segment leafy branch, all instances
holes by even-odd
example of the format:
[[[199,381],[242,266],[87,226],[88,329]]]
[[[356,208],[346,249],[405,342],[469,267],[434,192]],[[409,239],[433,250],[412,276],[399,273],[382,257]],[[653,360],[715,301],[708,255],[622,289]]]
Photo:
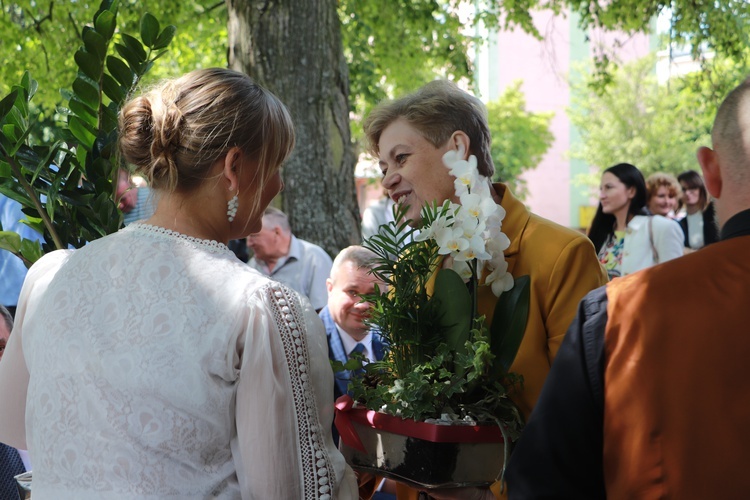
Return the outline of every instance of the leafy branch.
[[[91,23],[81,30],[82,46],[73,54],[78,71],[71,89],[61,91],[68,105],[57,109],[67,120],[53,139],[44,144],[33,144],[32,132],[38,124],[30,104],[39,86],[27,71],[20,82],[0,103],[0,193],[20,203],[26,219],[22,222],[42,234],[44,243],[23,239],[0,228],[0,248],[12,252],[30,265],[45,252],[71,247],[78,248],[97,238],[116,231],[121,227],[122,217],[115,194],[120,158],[116,147],[118,110],[130,96],[157,59],[165,55],[177,29],[172,25],[161,29],[159,21],[148,13],[141,18],[139,39],[117,31],[118,0],[103,0]]]

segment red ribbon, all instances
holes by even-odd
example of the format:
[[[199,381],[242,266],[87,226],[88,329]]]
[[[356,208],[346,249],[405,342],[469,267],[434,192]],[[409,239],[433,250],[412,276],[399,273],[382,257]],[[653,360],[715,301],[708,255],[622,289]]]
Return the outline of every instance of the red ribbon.
[[[352,408],[353,402],[352,398],[347,395],[343,395],[335,401],[335,418],[334,422],[340,436],[341,441],[349,447],[365,453],[367,452],[351,422],[351,418],[354,413],[358,411]]]
[[[365,448],[351,422],[353,422],[384,431],[438,443],[448,442],[457,443],[486,443],[503,442],[502,434],[498,426],[486,425],[473,426],[463,425],[441,425],[400,418],[364,408],[353,408],[353,399],[347,395],[342,395],[335,403],[336,410],[335,423],[344,444],[359,451],[366,452]]]

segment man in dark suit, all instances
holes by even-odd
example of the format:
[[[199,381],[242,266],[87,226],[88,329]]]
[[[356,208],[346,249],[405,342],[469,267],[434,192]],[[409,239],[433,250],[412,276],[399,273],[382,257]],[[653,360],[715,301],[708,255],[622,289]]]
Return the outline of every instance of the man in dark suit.
[[[363,247],[354,245],[343,249],[334,260],[330,276],[327,280],[328,300],[327,304],[319,313],[326,330],[330,359],[345,363],[353,351],[361,351],[365,358],[372,361],[382,360],[385,350],[382,340],[376,332],[372,332],[364,322],[369,316],[371,304],[362,301],[359,295],[373,293],[377,278],[369,272],[375,264],[376,254]],[[352,373],[347,370],[334,373],[334,393],[336,399],[347,392]]]

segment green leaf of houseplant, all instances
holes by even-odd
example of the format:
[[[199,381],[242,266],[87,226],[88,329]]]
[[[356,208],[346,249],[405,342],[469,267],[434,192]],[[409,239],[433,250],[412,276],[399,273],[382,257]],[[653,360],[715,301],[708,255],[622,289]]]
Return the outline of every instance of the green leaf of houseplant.
[[[98,127],[98,120],[97,113],[82,101],[74,96],[68,103],[70,111],[93,127]],[[70,112],[64,114],[70,115]]]
[[[133,54],[137,56],[139,61],[142,62],[147,59],[147,54],[143,47],[143,44],[137,39],[127,34],[123,33],[121,35],[123,41],[125,45]]]
[[[75,53],[74,58],[78,66],[85,75],[95,80],[99,79],[102,68],[101,62],[94,54],[81,50],[79,50]]]
[[[142,60],[130,49],[126,46],[122,44],[115,44],[115,48],[118,53],[128,64],[130,68],[134,74],[138,74],[141,72],[142,64]]]
[[[496,373],[501,371],[508,372],[515,358],[524,335],[528,318],[530,295],[530,277],[526,275],[515,279],[515,284],[511,290],[502,294],[497,301],[494,312],[492,324],[490,328],[491,349],[496,358],[492,370]]]
[[[454,351],[463,351],[465,343],[469,338],[471,328],[473,307],[471,296],[462,278],[452,269],[441,269],[437,273],[431,302],[435,303],[436,320],[447,344]]]
[[[173,25],[169,25],[160,33],[154,44],[152,48],[154,50],[159,50],[167,47],[171,42],[176,32],[176,27]]]
[[[86,150],[90,150],[96,138],[96,137],[81,119],[75,116],[71,116],[69,122],[69,128],[74,137],[80,141],[80,145],[84,147]]]
[[[128,89],[132,86],[135,79],[135,73],[121,60],[112,56],[108,56],[106,64],[108,69],[113,77],[124,87]]]
[[[104,93],[114,102],[120,104],[124,100],[126,96],[125,92],[115,79],[111,75],[103,74],[102,85]]]
[[[32,263],[36,261],[43,255],[43,251],[40,242],[36,240],[22,239],[20,247],[20,253],[27,262]]]
[[[11,231],[0,231],[0,249],[8,251],[16,254],[20,252],[21,244],[21,238],[19,234],[15,232]]]
[[[99,100],[100,96],[98,88],[79,75],[73,83],[73,90],[80,100],[92,109],[97,110],[99,107]]]
[[[140,28],[140,34],[144,44],[148,47],[152,47],[157,39],[159,34],[160,28],[158,20],[152,15],[146,12],[141,19]]]
[[[103,36],[95,30],[89,27],[85,27],[83,31],[83,39],[85,48],[92,56],[96,57],[100,64],[104,61],[107,51],[107,42]]]
[[[17,97],[19,90],[14,90],[0,101],[0,120],[1,122],[13,107]]]
[[[108,10],[104,10],[96,17],[94,25],[97,31],[103,36],[105,40],[110,40],[114,33],[116,25],[116,17],[114,13]]]

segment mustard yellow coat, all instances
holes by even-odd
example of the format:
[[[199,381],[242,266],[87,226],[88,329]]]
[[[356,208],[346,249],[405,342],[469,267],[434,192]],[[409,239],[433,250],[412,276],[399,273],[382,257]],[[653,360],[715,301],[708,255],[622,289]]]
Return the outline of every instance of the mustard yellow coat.
[[[530,309],[525,333],[516,358],[510,370],[523,376],[524,386],[520,394],[514,399],[527,419],[533,409],[551,365],[567,330],[574,319],[579,301],[590,291],[606,283],[607,275],[599,263],[593,245],[588,238],[579,232],[564,227],[531,213],[503,184],[498,183],[493,186],[502,199],[501,205],[507,212],[501,229],[512,241],[505,253],[509,272],[515,277],[529,275],[531,288]],[[485,315],[490,325],[496,301],[490,287],[480,287],[478,302],[479,313]],[[397,500],[417,499],[418,491],[398,483]],[[499,483],[492,489],[499,498]]]

